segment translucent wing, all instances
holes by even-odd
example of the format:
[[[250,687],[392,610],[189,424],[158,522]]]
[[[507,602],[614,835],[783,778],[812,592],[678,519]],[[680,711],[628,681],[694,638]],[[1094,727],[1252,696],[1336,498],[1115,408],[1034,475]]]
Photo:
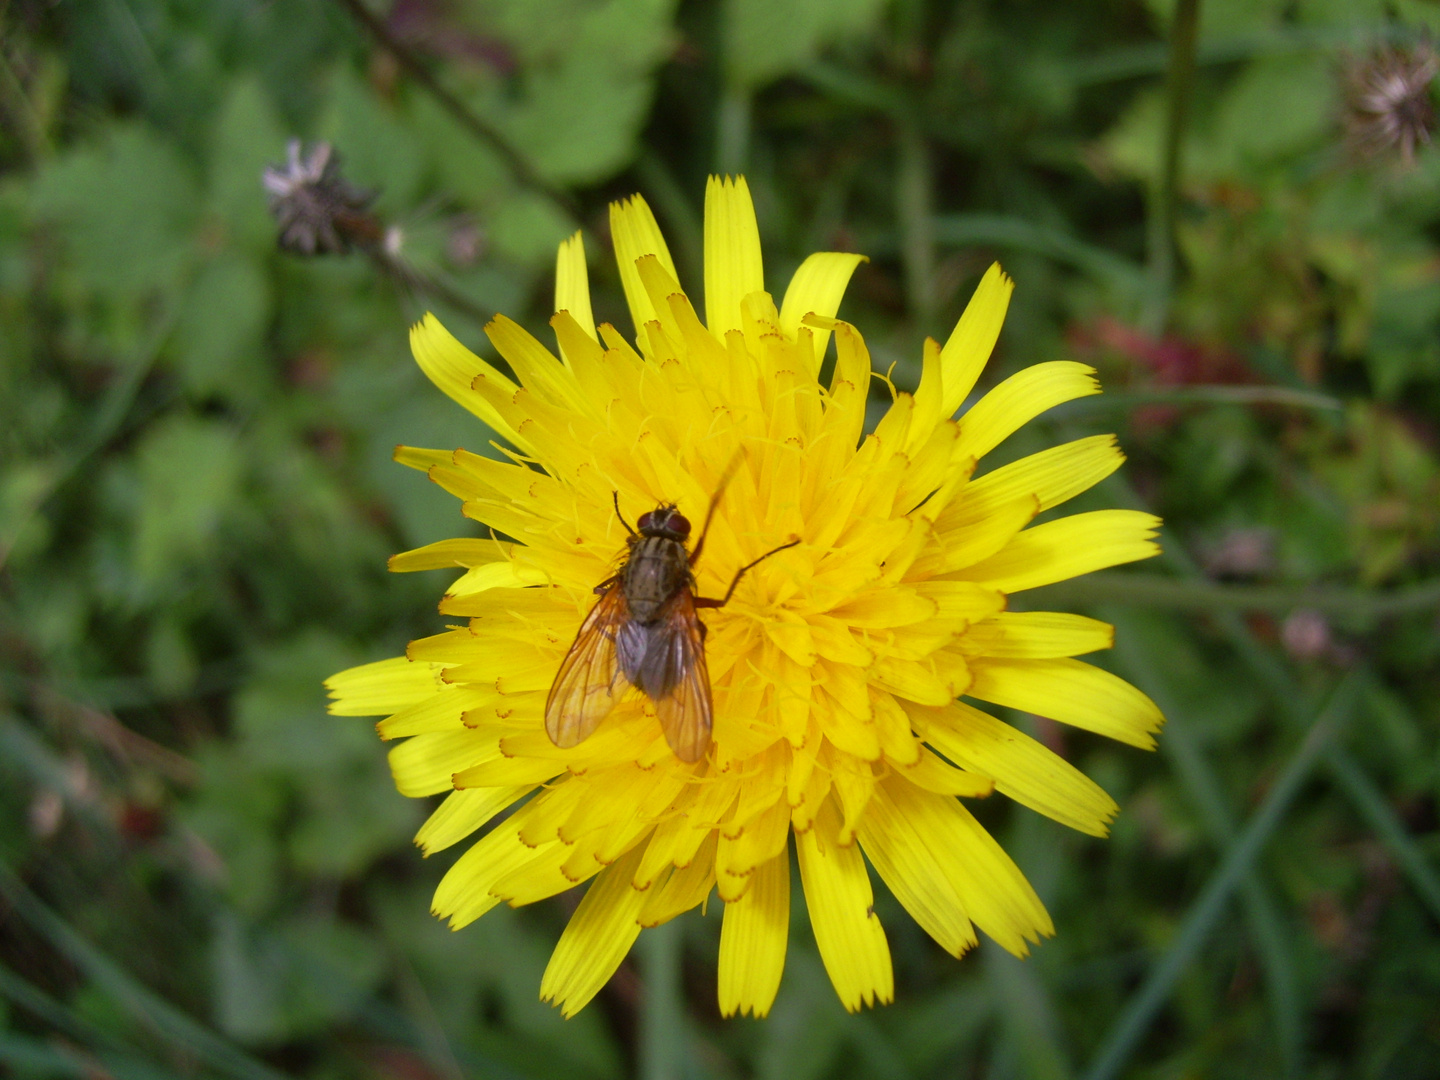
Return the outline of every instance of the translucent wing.
[[[684,762],[694,762],[703,757],[711,741],[713,705],[703,640],[704,628],[697,615],[693,598],[688,590],[682,590],[671,601],[662,619],[652,632],[652,638],[645,656],[642,685],[655,687],[657,692],[651,693],[663,731],[672,750]]]
[[[547,699],[545,717],[547,734],[558,747],[567,748],[577,745],[587,738],[611,710],[630,684],[616,662],[616,639],[630,619],[623,589],[615,582],[602,594],[582,624],[570,649],[562,662]]]

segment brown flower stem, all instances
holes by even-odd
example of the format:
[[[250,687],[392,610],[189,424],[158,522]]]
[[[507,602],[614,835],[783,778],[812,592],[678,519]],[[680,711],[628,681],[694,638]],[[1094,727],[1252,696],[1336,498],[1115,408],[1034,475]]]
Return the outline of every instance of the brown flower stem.
[[[363,249],[378,269],[401,285],[410,287],[419,293],[429,294],[432,298],[442,301],[482,326],[489,323],[494,314],[486,312],[457,290],[434,276],[419,271],[375,245],[369,245]]]
[[[361,0],[336,0],[382,49],[388,51],[405,71],[431,94],[451,116],[477,138],[488,145],[504,160],[514,176],[524,185],[548,197],[572,219],[579,217],[579,210],[572,196],[541,177],[517,148],[497,129],[476,114],[457,97],[442,85],[437,78],[408,47],[397,39],[383,21],[368,9]]]

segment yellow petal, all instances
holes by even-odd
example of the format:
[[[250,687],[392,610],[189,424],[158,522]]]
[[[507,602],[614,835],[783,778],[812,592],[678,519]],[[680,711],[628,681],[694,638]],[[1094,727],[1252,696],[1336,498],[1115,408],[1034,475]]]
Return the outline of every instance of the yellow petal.
[[[983,643],[983,647],[975,647],[974,652],[985,656],[1015,659],[1044,659],[1076,656],[1113,647],[1115,631],[1110,624],[1075,614],[1048,612],[1004,612],[969,629],[964,644],[973,647],[972,640]]]
[[[534,789],[528,786],[452,791],[430,816],[415,836],[414,841],[427,857],[450,846],[469,835],[496,815]]]
[[[906,819],[915,833],[922,836],[936,868],[953,887],[971,921],[1003,947],[1017,955],[1027,955],[1029,943],[1054,933],[1053,925],[1038,897],[1012,860],[957,799],[922,790],[895,776],[881,783],[893,803],[896,813]]]
[[[457,790],[517,785],[534,785],[550,780],[563,770],[556,761],[497,756],[468,767],[455,770],[451,778],[451,785]]]
[[[969,696],[1077,726],[1144,749],[1155,748],[1154,734],[1164,723],[1163,715],[1150,698],[1124,680],[1099,668],[1072,659],[1012,660],[977,658],[971,662],[973,681],[968,691]]]
[[[883,656],[875,662],[867,673],[870,682],[875,687],[907,700],[933,705],[943,705],[965,691],[968,680],[958,685],[939,671],[933,661],[912,661]]]
[[[453,789],[453,775],[485,759],[499,757],[498,740],[467,728],[417,735],[396,746],[388,755],[393,778],[399,793],[413,797],[426,796]]]
[[[581,412],[591,405],[582,395],[573,373],[538,340],[519,324],[503,315],[498,315],[483,329],[496,350],[509,364],[526,389],[547,403],[572,412]]]
[[[958,889],[940,868],[930,846],[941,838],[920,830],[919,823],[900,811],[883,783],[874,792],[870,806],[860,824],[859,840],[871,862],[887,885],[918,924],[950,954],[958,957],[978,942]]]
[[[495,880],[490,887],[491,895],[515,907],[539,901],[565,892],[600,872],[605,866],[591,857],[578,871],[570,865],[574,860],[574,851],[561,843],[548,843],[540,846],[534,857]]]
[[[744,826],[739,834],[733,838],[722,831],[716,859],[716,876],[721,898],[728,904],[740,898],[753,884],[756,868],[773,860],[777,851],[784,849],[790,825],[790,809],[784,798],[778,798],[773,805]]]
[[[957,769],[929,750],[922,747],[913,764],[906,765],[896,770],[895,774],[926,790],[940,794],[973,798],[983,798],[991,794],[995,788],[994,780],[985,774]]]
[[[951,760],[979,774],[994,778],[996,790],[1033,810],[1089,835],[1105,836],[1119,808],[1111,797],[1078,769],[1023,732],[961,701],[941,709],[908,707],[912,722],[923,738]]]
[[[392,713],[423,701],[444,685],[440,677],[445,665],[430,663],[416,663],[402,656],[358,666],[330,676],[324,684],[333,700],[327,705],[330,714],[346,716],[368,716]]]
[[[433,314],[428,313],[410,330],[410,344],[417,363],[436,386],[498,433],[518,446],[526,445],[492,402],[473,388],[477,376],[483,375],[486,381],[513,395],[518,386],[459,342],[439,321]]]
[[[718,833],[711,831],[687,863],[668,872],[661,883],[648,889],[638,920],[643,927],[651,927],[662,924],[705,901],[715,882],[715,861]]]
[[[1048,510],[1087,490],[1118,468],[1126,460],[1113,435],[1098,435],[1063,444],[1017,460],[971,481],[947,510],[937,518],[937,528],[963,527],[970,522],[981,521],[998,508],[1026,494],[1034,495],[1039,501],[1041,511]]]
[[[943,416],[950,417],[959,409],[972,390],[990,357],[1004,321],[1014,284],[996,262],[986,272],[942,351],[944,397]]]
[[[744,177],[726,178],[711,175],[707,182],[704,215],[704,261],[706,325],[718,339],[730,330],[743,329],[741,302],[747,295],[764,290],[761,246],[752,199]]]
[[[958,429],[950,428],[952,441],[947,447],[949,453],[927,456],[922,452],[935,430],[936,423],[948,417],[944,412],[943,363],[941,348],[935,340],[927,337],[922,345],[922,373],[921,382],[915,393],[915,415],[904,445],[904,452],[913,459],[920,459],[912,464],[912,471],[923,472],[923,464],[928,460],[934,461],[935,470],[945,471],[953,453],[954,440],[958,440]],[[934,484],[918,481],[918,497],[922,498],[936,489]]]
[[[577,231],[559,245],[557,255],[555,293],[555,312],[566,311],[593,340],[598,341],[592,310],[582,231]]]
[[[839,845],[840,815],[829,799],[816,815],[812,829],[797,835],[798,860],[806,903],[820,956],[843,1005],[849,1013],[876,1002],[888,1004],[894,996],[893,973],[890,953],[881,924],[873,909],[873,894],[860,847]]]
[[[639,934],[641,927],[637,920],[645,895],[632,887],[630,882],[641,858],[643,845],[637,845],[628,854],[601,873],[587,891],[558,942],[542,978],[540,999],[556,1003],[567,1018],[576,1014],[601,989],[621,963]]]
[[[786,953],[790,912],[789,850],[783,850],[755,870],[753,884],[740,900],[725,905],[719,950],[718,998],[722,1016],[752,1014],[758,1018],[767,1015],[780,985]]]
[[[624,291],[637,335],[646,324],[656,319],[656,313],[639,275],[635,262],[646,255],[654,255],[669,275],[678,279],[674,264],[654,216],[644,199],[637,194],[630,198],[610,204],[610,220],[613,245]]]
[[[1065,517],[1022,531],[994,556],[959,571],[955,576],[981,583],[1002,592],[1011,593],[1054,583],[1098,570],[1158,555],[1161,550],[1153,538],[1161,523],[1159,518],[1144,512],[1125,510],[1102,510]]]
[[[448,919],[451,929],[457,929],[472,922],[502,901],[491,890],[493,885],[502,878],[535,862],[553,859],[553,848],[564,848],[557,842],[534,850],[520,841],[518,830],[526,814],[527,804],[471,846],[446,873],[437,887],[432,904],[432,912],[438,917]]]
[[[936,617],[941,619],[958,618],[970,622],[976,622],[989,617],[1003,610],[1006,603],[1004,594],[969,581],[950,581],[934,580],[914,583],[913,587],[919,595],[936,603],[938,608]]]
[[[989,516],[966,527],[935,531],[935,544],[913,563],[912,573],[923,575],[949,573],[979,564],[988,565],[987,560],[1012,546],[1023,528],[1039,513],[1039,503],[1035,496],[1026,494],[998,507]],[[995,591],[1007,591],[994,584]],[[981,581],[966,573],[968,579]]]
[[[450,598],[466,597],[493,589],[522,587],[548,584],[548,576],[537,567],[525,565],[515,561],[496,561],[473,567],[450,585],[445,595]]]
[[[387,568],[392,572],[407,572],[464,567],[468,568],[509,560],[514,545],[487,538],[464,538],[443,540],[391,556]]]
[[[460,729],[463,725],[463,716],[467,710],[478,708],[499,696],[492,686],[476,686],[448,686],[418,703],[398,712],[377,724],[377,731],[383,741],[431,732]]]
[[[397,444],[393,452],[393,460],[408,467],[427,472],[436,465],[447,465],[453,463],[453,451],[411,447]]]
[[[798,334],[802,322],[809,314],[829,319],[835,317],[851,277],[860,263],[868,261],[864,255],[833,252],[819,252],[809,255],[792,276],[783,299],[780,312],[780,327],[787,336],[793,337]],[[813,375],[818,372],[828,344],[830,330],[816,327],[813,338],[813,366],[806,374]]]
[[[961,437],[955,448],[956,458],[981,458],[1024,424],[1054,406],[1073,399],[1100,393],[1099,383],[1095,380],[1093,367],[1072,361],[1050,361],[1025,368],[993,388],[960,418]]]

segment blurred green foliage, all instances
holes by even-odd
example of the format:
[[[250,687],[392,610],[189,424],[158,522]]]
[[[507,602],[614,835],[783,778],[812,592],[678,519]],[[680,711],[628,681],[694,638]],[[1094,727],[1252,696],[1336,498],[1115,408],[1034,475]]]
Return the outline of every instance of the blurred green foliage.
[[[489,434],[425,382],[407,355],[406,324],[431,307],[470,345],[493,310],[542,327],[557,240],[585,228],[599,318],[627,322],[606,239],[606,201],[640,189],[657,210],[687,281],[698,285],[700,198],[708,171],[745,170],[755,193],[772,289],[813,249],[867,252],[844,308],[901,386],[917,381],[921,338],[946,333],[987,263],[999,256],[1020,285],[988,383],[1038,359],[1081,358],[1098,365],[1110,394],[1061,409],[1002,448],[1002,459],[1095,431],[1118,430],[1132,461],[1089,505],[1145,505],[1165,515],[1167,554],[1155,566],[1055,588],[1026,602],[1095,610],[1121,631],[1112,664],[1162,703],[1172,724],[1153,758],[1017,717],[1105,785],[1124,808],[1108,842],[1081,837],[994,799],[978,807],[1051,906],[1060,935],[1023,964],[987,946],[958,963],[939,953],[887,894],[876,897],[897,961],[897,1004],[852,1018],[840,1010],[798,917],[784,989],[769,1020],[720,1022],[714,1004],[717,913],[684,919],[684,1076],[721,1078],[1182,1076],[1434,1077],[1440,1052],[1440,183],[1440,153],[1358,152],[1344,133],[1347,75],[1381,47],[1412,48],[1440,29],[1440,9],[1426,0],[1205,0],[1176,213],[1181,272],[1174,295],[1157,297],[1145,239],[1162,206],[1169,3],[897,0],[405,0],[375,7],[390,35],[494,134],[482,139],[335,4],[312,0],[10,0],[0,11],[0,803],[0,1062],[9,1075],[161,1080],[185,1076],[619,1077],[635,1071],[645,966],[628,963],[598,1001],[569,1023],[536,999],[540,972],[575,897],[489,916],[455,936],[425,914],[448,854],[428,863],[408,844],[425,808],[396,794],[367,723],[324,716],[319,680],[438,629],[434,575],[385,576],[387,554],[468,530],[452,499],[389,461],[395,443],[484,450]],[[394,259],[282,255],[258,179],[293,137],[330,140],[388,228]],[[1356,690],[1325,745],[1301,740],[1345,671]]]

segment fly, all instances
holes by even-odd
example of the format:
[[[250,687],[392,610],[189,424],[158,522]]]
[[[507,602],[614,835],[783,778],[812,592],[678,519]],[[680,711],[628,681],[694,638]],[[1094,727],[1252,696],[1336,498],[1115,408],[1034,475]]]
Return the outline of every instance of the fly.
[[[616,513],[629,534],[624,561],[615,574],[594,588],[599,598],[584,620],[549,692],[545,713],[547,734],[558,747],[569,748],[586,740],[631,685],[651,699],[669,746],[680,760],[693,763],[703,757],[711,741],[713,701],[704,651],[706,628],[697,613],[702,608],[721,608],[730,600],[744,574],[770,556],[801,543],[797,536],[738,569],[722,598],[697,597],[693,568],[702,552],[713,516],[728,478],[728,473],[711,499],[704,524],[693,551],[686,548],[693,526],[671,503],[643,514],[632,528],[620,512],[617,493],[614,497]]]

